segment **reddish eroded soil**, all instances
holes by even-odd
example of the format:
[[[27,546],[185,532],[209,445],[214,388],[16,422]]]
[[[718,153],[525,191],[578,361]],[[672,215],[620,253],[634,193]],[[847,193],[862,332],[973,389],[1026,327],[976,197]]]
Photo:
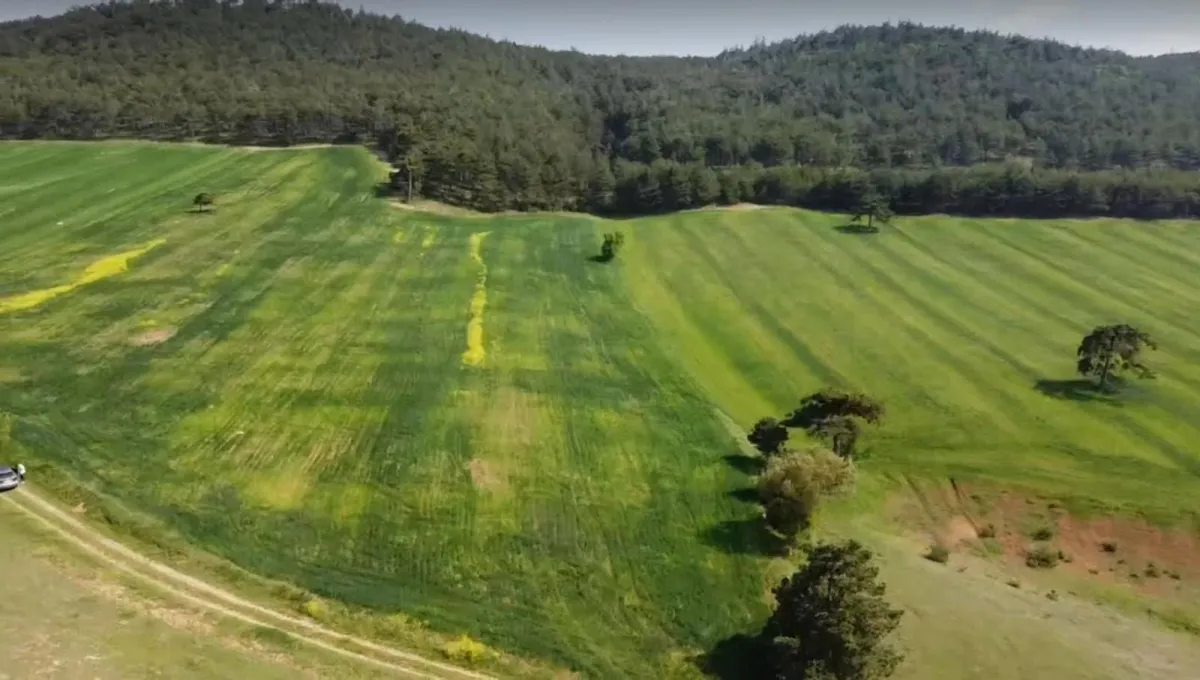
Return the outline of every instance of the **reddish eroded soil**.
[[[1172,596],[1185,586],[1200,587],[1200,533],[1190,529],[1158,527],[1136,517],[1075,517],[1051,500],[1028,497],[1012,492],[947,481],[937,483],[908,480],[908,491],[892,499],[888,506],[891,520],[924,532],[929,540],[952,550],[974,550],[1002,554],[1006,560],[1023,568],[1028,549],[1037,545],[1046,545],[1066,556],[1056,568],[1111,583],[1125,583],[1149,595]],[[1033,535],[1040,529],[1050,529],[1050,539],[1039,541]]]

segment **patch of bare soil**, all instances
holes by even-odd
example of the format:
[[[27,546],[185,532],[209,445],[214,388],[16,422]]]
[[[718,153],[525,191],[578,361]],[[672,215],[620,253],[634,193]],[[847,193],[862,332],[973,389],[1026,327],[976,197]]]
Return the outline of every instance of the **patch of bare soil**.
[[[1146,594],[1167,597],[1180,592],[1181,587],[1200,582],[1200,534],[1184,529],[1159,527],[1134,517],[1077,518],[1052,501],[953,482],[945,483],[909,481],[909,493],[898,494],[888,502],[889,516],[900,525],[917,530],[947,548],[982,548],[985,544],[1012,564],[1023,566],[1030,547],[1041,544],[1061,552],[1064,558],[1057,568],[1103,582],[1126,584]]]
[[[975,540],[978,536],[976,528],[969,519],[964,516],[955,516],[948,520],[943,526],[938,536],[938,544],[948,549],[952,549]]]
[[[147,347],[159,345],[171,339],[176,333],[176,329],[155,329],[137,335],[130,339],[130,343],[137,347]]]
[[[1067,567],[1100,577],[1133,582],[1140,589],[1153,594],[1165,595],[1175,591],[1179,582],[1200,580],[1200,536],[1190,532],[1158,528],[1140,520],[1123,518],[1080,519],[1065,515],[1058,519],[1056,543],[1073,560]]]
[[[473,484],[477,489],[489,491],[501,490],[507,485],[504,477],[495,464],[482,459],[473,459],[469,462],[468,467]]]

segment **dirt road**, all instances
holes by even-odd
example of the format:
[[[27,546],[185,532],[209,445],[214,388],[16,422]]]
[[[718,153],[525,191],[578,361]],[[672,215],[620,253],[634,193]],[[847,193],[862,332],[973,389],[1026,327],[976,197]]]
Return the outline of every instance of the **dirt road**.
[[[0,500],[10,503],[78,548],[119,570],[182,601],[250,625],[275,629],[302,643],[342,656],[394,672],[400,677],[436,680],[497,680],[492,676],[446,664],[360,638],[339,633],[310,620],[271,609],[149,558],[104,535],[44,498],[26,484],[21,489],[3,495]]]

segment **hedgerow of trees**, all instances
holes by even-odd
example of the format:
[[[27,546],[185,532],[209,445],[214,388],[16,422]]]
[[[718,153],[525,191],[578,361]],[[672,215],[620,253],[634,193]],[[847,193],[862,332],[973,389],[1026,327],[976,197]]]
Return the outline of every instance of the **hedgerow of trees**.
[[[1200,57],[1140,58],[1013,36],[914,25],[850,26],[776,43],[732,49],[712,59],[602,57],[520,46],[306,0],[170,0],[102,4],[56,17],[0,23],[0,138],[78,138],[129,137],[257,144],[334,142],[377,145],[396,164],[395,187],[404,196],[420,196],[486,211],[542,209],[638,214],[744,201],[850,212],[863,205],[898,214],[944,212],[974,215],[1184,217],[1200,214],[1200,181],[1186,171],[1200,168]]]
[[[883,403],[866,395],[828,387],[805,397],[799,407],[782,420],[768,417],[756,422],[746,439],[766,457],[765,468],[758,481],[758,491],[767,527],[783,540],[783,549],[790,550],[810,527],[822,500],[846,491],[853,483],[855,472],[853,460],[863,423],[878,424],[884,415]],[[816,447],[799,450],[789,447],[789,427],[801,428],[813,437],[824,440],[832,446],[832,450]]]

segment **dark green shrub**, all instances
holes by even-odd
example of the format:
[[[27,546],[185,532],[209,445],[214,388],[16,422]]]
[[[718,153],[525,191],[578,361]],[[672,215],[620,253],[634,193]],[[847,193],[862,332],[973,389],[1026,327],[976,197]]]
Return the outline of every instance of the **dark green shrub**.
[[[1032,539],[1039,541],[1046,541],[1052,539],[1054,535],[1054,533],[1052,529],[1048,527],[1041,527],[1032,532]]]
[[[1034,568],[1054,568],[1059,562],[1059,556],[1057,552],[1045,546],[1039,546],[1031,549],[1027,552],[1026,561],[1027,566]]]
[[[985,526],[977,528],[977,537],[983,539],[995,537],[996,533],[994,525],[989,523]]]
[[[1103,541],[1101,545],[1102,550],[1107,553],[1115,553],[1117,550],[1117,543],[1112,541]]]

